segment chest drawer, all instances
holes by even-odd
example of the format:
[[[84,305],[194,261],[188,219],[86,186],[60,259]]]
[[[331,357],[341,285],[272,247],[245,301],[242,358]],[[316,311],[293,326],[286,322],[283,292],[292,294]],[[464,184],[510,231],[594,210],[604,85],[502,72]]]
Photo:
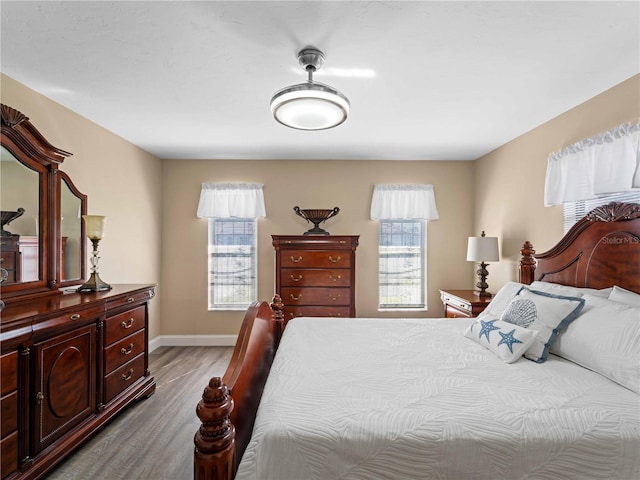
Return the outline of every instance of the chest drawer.
[[[345,268],[347,269],[351,267],[351,257],[350,252],[346,251],[322,250],[287,250],[281,252],[281,264],[282,268]]]
[[[282,269],[281,276],[281,286],[317,286],[340,287],[350,287],[350,270],[344,269],[288,269]]]
[[[471,318],[472,316],[471,312],[464,308],[458,307],[451,305],[445,305],[445,318]]]
[[[12,352],[1,356],[0,358],[1,380],[0,396],[4,396],[12,391],[17,389],[18,356],[18,352]]]
[[[14,270],[16,267],[16,252],[8,252],[2,251],[0,254],[0,267],[4,268],[8,270]]]
[[[306,287],[297,288],[289,287],[283,287],[281,290],[281,296],[285,305],[291,306],[298,305],[350,305],[351,292],[350,288],[338,288]]]
[[[345,318],[350,317],[350,307],[348,306],[285,306],[284,313],[286,321],[299,317],[340,317]]]
[[[0,441],[0,462],[1,460],[0,473],[1,477],[4,478],[17,469],[18,449],[18,432],[14,431],[13,433]]]
[[[143,376],[145,363],[144,360],[144,354],[141,353],[136,357],[118,368],[109,374],[105,376],[105,401],[109,402],[115,397]]]
[[[140,306],[108,318],[107,317],[105,332],[105,345],[109,345],[141,329],[145,326],[145,318],[146,311],[144,306]]]
[[[149,300],[155,296],[155,293],[153,289],[150,289],[139,292],[137,292],[125,297],[121,297],[110,300],[107,304],[107,308],[108,310],[112,309],[126,305],[130,305]]]
[[[51,318],[38,324],[38,329],[41,330],[48,328],[63,326],[68,327],[73,327],[87,320],[94,320],[104,312],[104,306],[100,305],[95,305],[91,306],[69,310],[62,314]]]
[[[1,438],[4,438],[17,429],[17,419],[18,415],[17,411],[18,399],[18,392],[16,390],[0,399],[0,413],[1,421],[0,428],[1,432],[0,434]]]
[[[141,329],[134,333],[111,345],[105,349],[105,372],[109,373],[129,360],[141,353],[145,351],[145,330]]]

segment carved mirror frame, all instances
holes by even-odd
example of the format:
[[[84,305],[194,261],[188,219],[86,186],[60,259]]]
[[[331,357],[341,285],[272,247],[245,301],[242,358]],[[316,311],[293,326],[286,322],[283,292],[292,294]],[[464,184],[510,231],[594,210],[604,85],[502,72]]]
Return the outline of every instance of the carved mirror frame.
[[[4,104],[0,104],[1,112],[1,129],[0,142],[2,146],[27,168],[38,173],[39,179],[39,196],[38,215],[34,217],[37,226],[38,248],[38,279],[0,285],[0,299],[7,303],[43,295],[60,293],[60,287],[82,284],[86,279],[86,251],[85,228],[81,216],[87,214],[87,197],[78,191],[67,174],[59,170],[59,165],[72,154],[51,145],[39,132],[24,114]],[[64,186],[79,200],[78,218],[80,235],[76,250],[79,254],[79,278],[65,279],[62,249],[61,222],[61,190]]]

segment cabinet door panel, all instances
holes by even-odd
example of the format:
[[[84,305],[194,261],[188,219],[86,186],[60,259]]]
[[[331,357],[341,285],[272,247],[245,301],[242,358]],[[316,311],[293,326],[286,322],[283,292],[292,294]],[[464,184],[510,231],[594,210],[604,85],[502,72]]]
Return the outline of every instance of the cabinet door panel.
[[[39,452],[90,415],[95,412],[96,382],[96,365],[95,361],[96,335],[96,326],[91,324],[35,345],[34,347],[36,367],[36,380],[34,398],[30,400],[34,405],[32,447],[35,452]]]

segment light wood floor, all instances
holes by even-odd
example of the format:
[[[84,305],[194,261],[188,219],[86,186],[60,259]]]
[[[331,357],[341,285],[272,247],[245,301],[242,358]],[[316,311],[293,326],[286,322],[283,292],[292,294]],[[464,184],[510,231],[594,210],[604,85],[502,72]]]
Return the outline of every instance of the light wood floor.
[[[118,479],[137,480],[187,480],[193,478],[193,437],[200,424],[195,413],[195,408],[210,377],[223,375],[232,354],[232,347],[160,347],[149,355],[150,369],[157,382],[157,390],[150,398],[138,401],[115,418],[49,474],[46,480],[114,480]]]

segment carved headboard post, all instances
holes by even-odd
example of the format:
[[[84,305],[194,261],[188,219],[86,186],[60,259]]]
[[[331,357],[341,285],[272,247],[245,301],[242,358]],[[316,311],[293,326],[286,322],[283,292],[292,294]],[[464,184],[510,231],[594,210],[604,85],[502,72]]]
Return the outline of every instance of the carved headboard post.
[[[536,265],[536,261],[534,257],[535,251],[532,244],[527,240],[520,251],[522,256],[519,265],[519,282],[525,284],[530,284],[534,281],[534,277]]]

